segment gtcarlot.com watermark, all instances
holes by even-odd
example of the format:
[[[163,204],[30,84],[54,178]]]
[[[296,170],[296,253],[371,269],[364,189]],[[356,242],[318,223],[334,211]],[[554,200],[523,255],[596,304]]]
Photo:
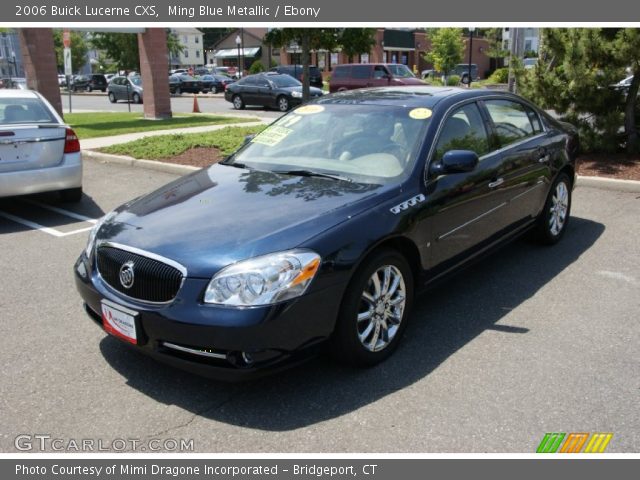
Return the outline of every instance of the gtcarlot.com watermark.
[[[79,439],[69,438],[57,438],[47,434],[20,434],[14,438],[14,446],[18,451],[29,452],[190,452],[194,450],[194,439],[170,438],[153,438],[144,440],[137,438],[96,439],[86,438]]]

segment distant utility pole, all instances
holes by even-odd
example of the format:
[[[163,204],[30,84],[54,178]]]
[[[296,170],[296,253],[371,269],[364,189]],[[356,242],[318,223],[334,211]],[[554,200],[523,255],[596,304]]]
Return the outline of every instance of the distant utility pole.
[[[508,88],[510,93],[517,93],[517,87],[514,69],[514,59],[522,60],[524,53],[524,29],[520,28],[510,28],[509,35],[509,44],[510,50],[509,67]]]

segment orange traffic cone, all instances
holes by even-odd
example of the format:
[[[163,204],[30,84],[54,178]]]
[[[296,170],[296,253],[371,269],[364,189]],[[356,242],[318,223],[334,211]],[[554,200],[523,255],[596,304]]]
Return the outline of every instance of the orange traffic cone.
[[[197,97],[197,95],[194,95],[193,108],[192,114],[193,113],[201,113],[200,109],[199,108]]]

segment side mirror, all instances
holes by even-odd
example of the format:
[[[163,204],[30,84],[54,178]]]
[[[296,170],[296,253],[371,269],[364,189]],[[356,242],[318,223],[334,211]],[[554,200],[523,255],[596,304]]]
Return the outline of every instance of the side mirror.
[[[255,134],[252,134],[245,136],[243,141],[242,146],[243,146],[251,142],[256,135]]]
[[[473,171],[479,162],[479,157],[474,151],[466,150],[451,150],[445,153],[441,161],[430,166],[430,173],[437,175],[441,175],[459,173],[463,173]]]

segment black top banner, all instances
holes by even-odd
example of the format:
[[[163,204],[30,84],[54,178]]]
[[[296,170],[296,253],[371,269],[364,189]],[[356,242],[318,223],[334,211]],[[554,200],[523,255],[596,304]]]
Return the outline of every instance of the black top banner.
[[[572,0],[537,0],[533,2],[506,0],[457,0],[452,2],[404,0],[396,0],[392,3],[381,0],[353,1],[335,0],[228,0],[224,1],[200,0],[113,0],[106,2],[83,0],[16,0],[0,4],[0,17],[2,24],[45,22],[60,24],[86,23],[123,22],[142,24],[185,22],[228,24],[232,22],[265,24],[282,23],[298,23],[357,22],[385,24],[392,22],[408,22],[418,25],[432,24],[438,22],[468,22],[473,25],[482,22],[523,22],[568,23],[611,22],[623,24],[640,23],[640,2],[630,2],[626,0],[609,0],[605,2],[590,0],[576,2]]]

